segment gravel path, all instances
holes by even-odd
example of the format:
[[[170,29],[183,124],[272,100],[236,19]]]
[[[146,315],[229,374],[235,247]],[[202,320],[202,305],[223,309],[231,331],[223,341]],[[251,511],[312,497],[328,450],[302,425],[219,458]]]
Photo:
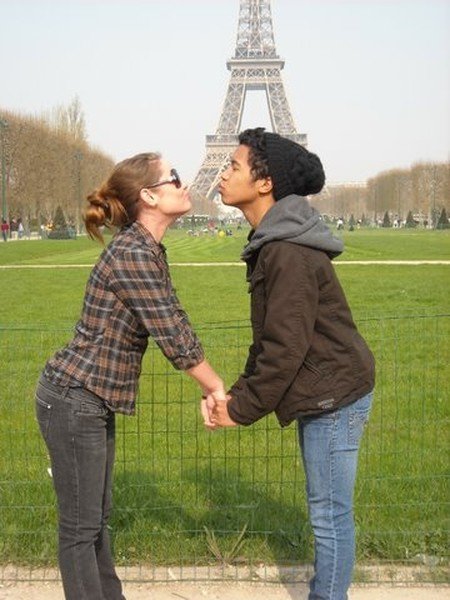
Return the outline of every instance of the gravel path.
[[[133,584],[125,585],[124,590],[127,600],[255,600],[307,600],[307,591],[305,584],[294,586],[267,585],[240,583],[204,584]],[[450,600],[450,587],[423,586],[421,587],[380,585],[374,586],[353,586],[348,600]],[[19,583],[0,585],[0,600],[64,600],[61,586],[53,583]]]
[[[409,266],[432,265],[450,265],[450,260],[352,260],[346,261],[336,261],[332,264],[339,266],[352,265],[402,265]],[[22,264],[16,265],[12,264],[10,265],[0,265],[0,269],[56,269],[79,268],[90,268],[94,264],[40,264],[26,265]],[[191,262],[187,263],[169,263],[170,267],[243,267],[246,265],[242,262],[203,262],[199,263]]]

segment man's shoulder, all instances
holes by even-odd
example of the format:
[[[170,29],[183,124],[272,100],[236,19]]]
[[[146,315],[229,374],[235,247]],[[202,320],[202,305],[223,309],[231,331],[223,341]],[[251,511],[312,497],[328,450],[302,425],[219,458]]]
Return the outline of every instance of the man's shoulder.
[[[307,272],[311,275],[321,272],[328,273],[333,269],[330,259],[324,251],[296,243],[282,240],[278,240],[267,243],[261,250],[259,260],[260,268],[268,272],[281,270],[295,278],[295,274]]]
[[[268,256],[278,257],[299,256],[301,255],[318,258],[325,254],[324,252],[318,249],[287,240],[275,240],[267,243],[261,248],[261,256]]]

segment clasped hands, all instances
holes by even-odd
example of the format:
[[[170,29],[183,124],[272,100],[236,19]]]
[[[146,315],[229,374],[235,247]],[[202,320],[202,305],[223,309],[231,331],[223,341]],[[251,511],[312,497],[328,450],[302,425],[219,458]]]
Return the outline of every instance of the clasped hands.
[[[210,430],[214,430],[223,427],[230,427],[237,426],[237,423],[232,420],[228,414],[227,405],[231,396],[227,395],[222,391],[215,391],[202,398],[201,403],[201,411],[204,421],[205,427]]]

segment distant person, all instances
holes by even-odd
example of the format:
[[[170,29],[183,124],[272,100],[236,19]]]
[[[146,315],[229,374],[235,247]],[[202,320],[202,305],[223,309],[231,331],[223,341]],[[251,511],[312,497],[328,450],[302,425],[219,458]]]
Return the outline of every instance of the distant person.
[[[16,219],[14,218],[10,219],[9,228],[10,237],[11,239],[15,239],[16,237],[18,225]]]
[[[18,239],[22,239],[24,235],[24,227],[23,223],[21,219],[19,219],[18,222],[17,229],[18,235]]]
[[[203,350],[173,290],[162,239],[168,227],[192,208],[187,189],[169,163],[156,153],[144,153],[125,160],[116,165],[108,180],[88,197],[89,204],[84,219],[87,232],[93,238],[103,241],[100,229],[105,225],[119,228],[111,242],[104,250],[88,278],[81,318],[76,325],[74,339],[48,361],[38,384],[36,395],[37,418],[50,455],[53,481],[58,501],[59,521],[59,563],[65,595],[67,600],[123,600],[122,588],[113,564],[108,531],[108,520],[111,510],[111,494],[115,439],[115,413],[133,415],[143,354],[151,337],[174,367],[184,371],[198,382],[204,396],[215,391],[223,397],[223,383],[204,358]],[[206,425],[210,424],[203,399],[202,410]]]
[[[227,402],[208,398],[213,423],[218,426],[250,425],[274,410],[282,427],[297,421],[300,446],[307,480],[306,490],[310,519],[315,539],[315,570],[310,585],[309,600],[345,600],[351,582],[355,551],[353,512],[353,497],[359,442],[371,407],[374,382],[374,359],[366,343],[357,330],[331,261],[344,250],[342,241],[334,237],[304,196],[320,192],[326,179],[319,158],[299,145],[276,134],[258,128],[244,131],[239,137],[240,144],[232,155],[231,166],[222,174],[219,189],[223,203],[240,209],[253,229],[243,252],[251,294],[251,317],[253,340],[243,374],[230,389]]]
[[[7,242],[9,233],[9,224],[3,217],[1,227],[2,237],[4,242]]]

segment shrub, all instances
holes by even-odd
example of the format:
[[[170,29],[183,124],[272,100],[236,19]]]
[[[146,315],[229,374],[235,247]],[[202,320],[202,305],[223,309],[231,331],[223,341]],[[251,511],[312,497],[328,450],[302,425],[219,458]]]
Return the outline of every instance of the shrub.
[[[53,228],[48,235],[48,239],[76,239],[76,230],[71,226],[67,224],[62,208],[59,205],[56,210],[55,215],[53,222]]]
[[[390,220],[388,211],[387,210],[384,214],[382,226],[384,228],[389,228],[392,226]]]
[[[437,223],[437,228],[440,229],[446,229],[450,228],[450,223],[448,218],[447,215],[445,207],[442,210]]]
[[[407,215],[406,221],[405,223],[405,227],[410,228],[414,228],[417,226],[417,222],[415,221],[411,210],[410,210]]]

